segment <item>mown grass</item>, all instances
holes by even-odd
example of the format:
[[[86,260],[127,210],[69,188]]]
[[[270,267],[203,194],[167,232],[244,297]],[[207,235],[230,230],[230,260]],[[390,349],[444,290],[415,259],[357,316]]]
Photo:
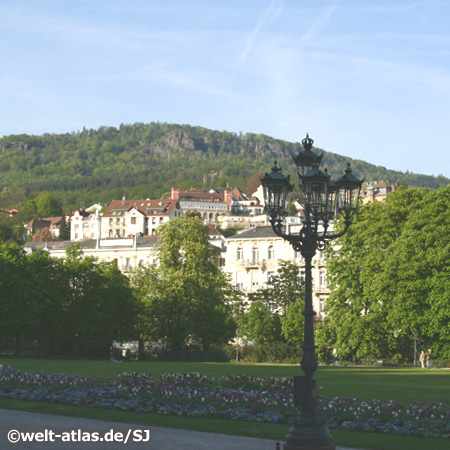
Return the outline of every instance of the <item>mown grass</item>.
[[[426,369],[407,367],[329,367],[319,367],[315,375],[318,387],[317,394],[333,397],[340,394],[346,397],[358,397],[363,400],[379,399],[384,400],[396,400],[406,405],[414,401],[432,402],[436,401],[450,404],[450,370],[442,369]],[[291,377],[302,374],[299,365],[286,365],[219,363],[185,362],[160,362],[134,361],[127,363],[113,363],[103,360],[49,359],[0,357],[0,364],[8,364],[25,371],[52,373],[60,372],[100,378],[113,377],[124,372],[134,372],[147,373],[158,379],[162,373],[177,373],[198,372],[209,377],[219,377],[225,375],[246,375],[262,377]]]
[[[414,401],[450,403],[450,371],[441,369],[397,368],[325,367],[319,367],[316,376],[319,394],[330,396],[342,395],[346,397],[358,397],[364,400],[369,400],[373,398],[396,400],[406,405]],[[62,372],[100,378],[113,377],[124,372],[135,372],[148,373],[156,378],[165,373],[176,373],[198,372],[209,377],[219,377],[223,375],[246,375],[262,377],[291,377],[302,373],[298,365],[241,364],[182,362],[144,362],[112,363],[108,361],[95,360],[17,358],[1,357],[0,364],[7,364],[26,371],[53,373]],[[143,423],[156,426],[167,426],[188,429],[284,440],[289,427],[284,425],[255,423],[167,416],[146,414],[90,408],[0,399],[0,408],[6,408],[133,423]],[[372,449],[418,450],[423,448],[444,449],[449,448],[449,440],[422,438],[331,430],[336,445]]]

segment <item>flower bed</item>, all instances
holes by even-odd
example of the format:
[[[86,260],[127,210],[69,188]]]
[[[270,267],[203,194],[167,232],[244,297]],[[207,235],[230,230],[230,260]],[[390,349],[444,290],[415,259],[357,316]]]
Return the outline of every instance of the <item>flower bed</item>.
[[[38,374],[20,371],[8,366],[1,366],[0,371],[0,397],[125,410],[145,413],[168,414],[195,417],[279,423],[291,423],[298,418],[298,409],[293,406],[293,380],[272,378],[268,379],[243,376],[210,379],[197,373],[179,374],[166,374],[157,380],[146,374],[125,373],[115,378],[98,379],[64,374]],[[450,438],[450,409],[446,404],[415,402],[406,407],[397,402],[374,400],[368,402],[340,397],[331,399],[324,396],[317,396],[319,413],[330,428],[446,438]]]

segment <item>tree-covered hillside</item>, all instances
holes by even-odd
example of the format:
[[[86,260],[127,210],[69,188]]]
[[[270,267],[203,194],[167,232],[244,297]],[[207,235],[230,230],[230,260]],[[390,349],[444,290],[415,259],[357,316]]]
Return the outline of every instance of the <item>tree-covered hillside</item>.
[[[57,200],[63,211],[68,211],[97,202],[104,203],[125,196],[129,198],[158,198],[168,196],[171,187],[188,188],[237,186],[244,188],[252,174],[268,171],[274,159],[278,160],[286,173],[293,173],[292,155],[297,154],[298,144],[275,139],[264,135],[221,132],[193,126],[153,122],[148,124],[122,125],[118,128],[108,127],[63,134],[45,134],[41,136],[13,135],[0,138],[0,174],[1,206],[27,208],[26,202],[39,200],[43,195],[50,195]],[[448,178],[398,172],[324,151],[324,163],[331,175],[338,176],[342,174],[347,162],[351,162],[355,174],[368,180],[383,180],[393,182],[404,182],[409,185],[433,188],[450,183]]]

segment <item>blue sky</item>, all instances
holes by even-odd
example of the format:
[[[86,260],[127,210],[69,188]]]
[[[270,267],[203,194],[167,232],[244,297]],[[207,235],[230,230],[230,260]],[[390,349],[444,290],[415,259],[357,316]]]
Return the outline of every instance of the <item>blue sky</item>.
[[[450,177],[450,2],[446,0],[55,0],[0,0],[0,135],[58,133],[77,131],[86,128],[155,121],[195,125],[218,130],[259,133],[293,142],[301,141],[308,132],[319,148],[397,170]]]

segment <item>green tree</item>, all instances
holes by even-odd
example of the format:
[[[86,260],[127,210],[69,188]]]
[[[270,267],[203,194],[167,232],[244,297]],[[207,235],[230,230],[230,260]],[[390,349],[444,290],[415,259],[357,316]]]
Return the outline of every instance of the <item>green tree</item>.
[[[450,209],[450,187],[443,187],[435,191],[426,191],[421,200],[413,209],[395,249],[385,270],[384,284],[380,284],[380,293],[390,297],[394,307],[388,318],[388,326],[398,335],[402,335],[408,343],[415,334],[425,347],[433,348],[434,354],[450,360]]]
[[[280,260],[278,271],[268,280],[266,288],[261,289],[257,292],[250,295],[250,300],[259,300],[265,303],[268,309],[284,318],[290,305],[298,301],[303,301],[304,295],[304,284],[300,272],[299,267],[292,262]]]
[[[63,213],[61,220],[59,234],[59,240],[62,241],[69,241],[70,239],[70,220],[69,223],[65,215]]]
[[[304,301],[298,299],[298,300],[290,304],[288,308],[287,312],[285,316],[281,318],[281,332],[287,342],[293,344],[299,348],[302,344],[304,340],[304,317],[302,313],[304,306]]]
[[[298,211],[296,207],[294,202],[292,202],[289,204],[288,215],[291,216],[296,216],[298,213]]]
[[[253,340],[259,343],[285,340],[298,345],[303,339],[303,328],[304,320],[303,316],[297,317],[296,313],[302,311],[304,303],[304,289],[303,282],[298,266],[291,262],[280,260],[278,272],[268,280],[267,287],[249,295],[249,299],[252,303],[249,311],[240,317],[240,334],[247,335],[249,340]]]
[[[138,306],[134,297],[127,277],[121,273],[114,263],[97,263],[93,257],[84,257],[78,243],[68,248],[66,253],[65,264],[68,285],[70,289],[67,304],[68,314],[71,320],[68,329],[69,336],[68,345],[73,346],[76,354],[93,354],[98,353],[105,354],[110,348],[112,339],[130,338],[135,336],[134,322],[138,313]]]
[[[0,308],[2,312],[0,315],[0,343],[6,340],[15,341],[16,354],[19,354],[20,344],[23,339],[27,340],[33,337],[33,333],[36,328],[37,320],[37,311],[36,304],[32,299],[33,286],[30,277],[29,269],[26,256],[22,248],[16,244],[9,245],[3,244],[0,248]]]
[[[266,304],[259,300],[253,302],[248,312],[240,317],[239,327],[241,336],[247,341],[253,341],[259,344],[280,341],[280,321],[278,316],[271,313]]]
[[[208,228],[197,217],[185,217],[174,219],[162,225],[159,230],[161,244],[158,250],[159,266],[154,268],[139,268],[132,285],[138,286],[139,297],[144,300],[146,315],[145,321],[150,328],[144,333],[163,340],[169,350],[179,351],[189,342],[197,344],[207,350],[211,345],[226,343],[235,333],[235,324],[231,317],[231,303],[234,297],[234,291],[226,276],[217,266],[219,250],[208,243]],[[145,276],[148,282],[146,286]]]
[[[442,349],[447,340],[439,338],[446,335],[446,313],[438,312],[448,310],[448,300],[443,291],[448,281],[444,271],[445,258],[439,257],[442,253],[443,237],[445,249],[448,218],[448,190],[443,188],[431,193],[426,190],[402,188],[388,196],[385,203],[376,202],[362,207],[355,222],[344,236],[338,240],[335,250],[331,250],[328,269],[332,292],[326,306],[326,317],[319,327],[318,340],[323,346],[337,347],[342,358],[355,360],[398,357],[406,358],[411,356],[412,336],[417,336],[424,342],[431,342],[434,336],[435,350]],[[433,306],[432,299],[439,304],[432,315]],[[435,314],[440,318],[436,323]]]
[[[67,299],[69,294],[70,288],[67,282],[67,278],[63,260],[59,258],[51,258],[47,252],[40,253],[36,252],[27,257],[28,267],[28,280],[32,286],[30,297],[35,310],[36,326],[30,339],[38,341],[38,353],[48,353],[54,355],[60,353],[63,342],[72,319],[69,315],[67,308]]]
[[[232,226],[225,229],[219,229],[219,230],[223,235],[226,238],[236,235],[238,232],[243,230],[244,228],[245,227],[237,226]]]
[[[42,193],[39,197],[36,204],[39,216],[42,217],[57,217],[62,215],[62,211],[60,206],[57,201],[54,197],[47,193]]]
[[[98,320],[95,324],[95,335],[96,339],[108,345],[111,353],[113,340],[123,341],[137,338],[137,333],[135,327],[135,322],[139,316],[140,310],[140,304],[134,295],[130,284],[130,280],[118,269],[117,265],[111,262],[103,262],[96,264],[94,269],[98,276],[99,282],[95,296],[95,301],[97,306]]]

